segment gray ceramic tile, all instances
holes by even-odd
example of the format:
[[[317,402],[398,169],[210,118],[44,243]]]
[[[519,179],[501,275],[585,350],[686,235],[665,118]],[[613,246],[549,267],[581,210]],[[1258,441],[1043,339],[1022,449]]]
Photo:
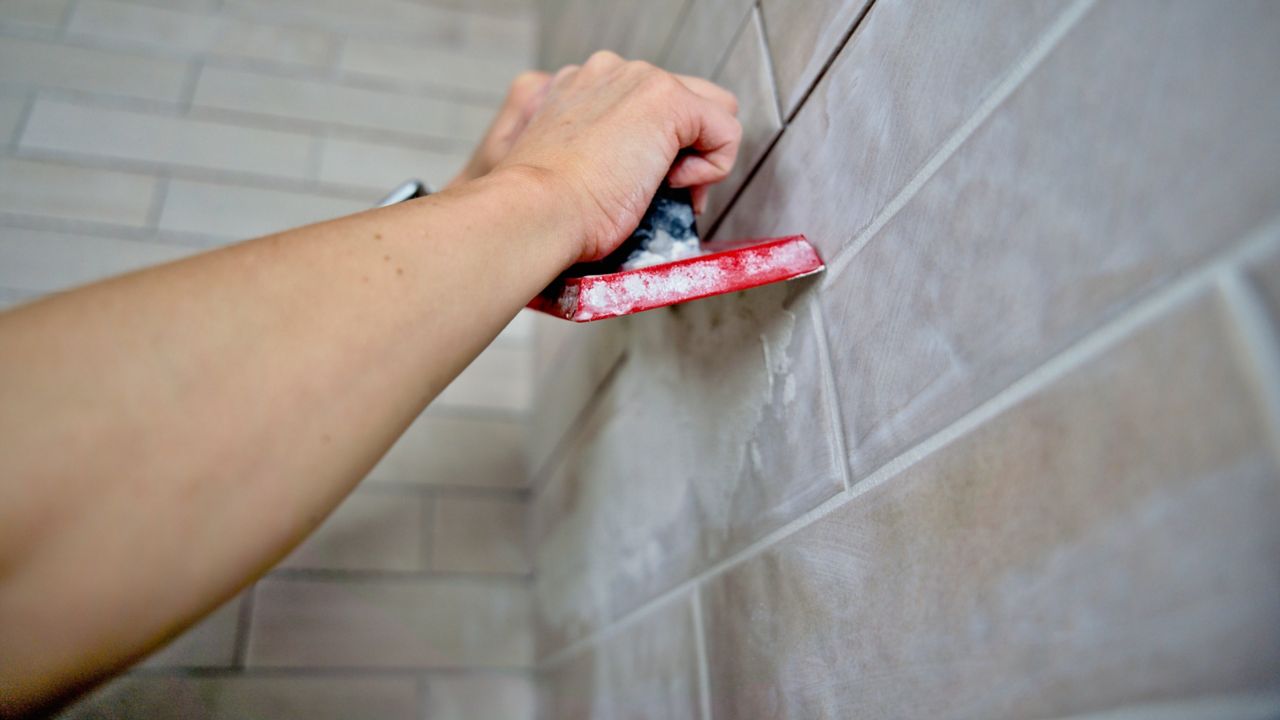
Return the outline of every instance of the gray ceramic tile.
[[[525,539],[525,522],[528,503],[520,498],[439,495],[435,498],[430,540],[431,556],[430,569],[436,571],[474,573],[525,574],[530,571],[530,562]]]
[[[687,596],[662,608],[545,674],[542,717],[571,719],[584,718],[661,718],[696,720],[699,716],[697,661],[691,607]]]
[[[249,71],[206,66],[200,76],[194,100],[196,107],[236,111],[285,118],[308,123],[326,123],[455,140],[469,140],[483,131],[492,112],[488,106],[469,107],[447,99],[377,90],[316,80],[294,78]]]
[[[425,717],[431,720],[533,720],[535,708],[535,690],[530,677],[511,674],[468,674],[464,675],[433,675],[428,677]]]
[[[762,0],[761,5],[785,116],[795,109],[827,63],[871,0]]]
[[[280,677],[248,676],[197,677],[152,675],[121,677],[59,716],[67,720],[82,718],[86,720],[244,720],[261,718],[275,720],[412,720],[419,718],[417,682],[411,677],[338,676],[325,675]]]
[[[169,667],[231,667],[235,661],[234,654],[242,597],[237,597],[216,610],[192,628],[142,661],[141,666],[150,668]]]
[[[53,151],[130,161],[196,167],[304,179],[308,174],[313,138],[308,135],[232,125],[169,115],[125,111],[49,99],[37,99],[20,138],[20,148]]]
[[[715,77],[715,81],[735,94],[739,102],[739,118],[743,128],[742,143],[736,163],[729,177],[709,190],[707,210],[699,219],[700,225],[705,230],[711,227],[782,128],[772,77],[758,11],[753,9],[748,23],[730,50],[722,71]]]
[[[662,63],[663,67],[673,72],[709,78],[714,74],[729,49],[752,7],[750,0],[691,0],[685,14],[678,23],[667,54]]]
[[[608,323],[577,324],[550,318],[543,322],[555,324],[556,329],[549,332],[560,334],[559,338],[548,338],[537,361],[540,368],[534,400],[537,422],[530,423],[528,468],[531,475],[548,470],[547,464],[611,370],[616,366],[625,348],[628,320],[615,320]]]
[[[828,279],[824,300],[848,449],[858,477],[940,428],[1158,285],[1240,239],[1280,208],[1280,144],[1259,142],[1280,124],[1280,104],[1257,101],[1271,82],[1263,67],[1280,66],[1280,45],[1271,41],[1270,28],[1280,21],[1280,6],[1235,4],[1230,14],[1190,1],[1152,21],[1141,4],[1098,5],[1043,64],[837,276]],[[1079,78],[1097,78],[1083,93]]]
[[[114,275],[178,259],[194,253],[195,249],[164,244],[17,228],[3,228],[0,232],[0,286],[23,289],[39,293],[51,292],[102,279]]]
[[[1097,711],[1130,702],[1168,701],[1205,694],[1280,689],[1280,577],[1274,561],[1280,551],[1278,470],[1260,424],[1254,389],[1231,353],[1227,314],[1219,303],[1203,298],[1179,307],[901,473],[709,583],[704,610],[715,717],[1049,717]]]
[[[402,668],[527,667],[532,659],[532,641],[528,611],[528,594],[523,581],[442,579],[339,581],[268,578],[257,585],[247,664],[264,667],[341,667]]]
[[[422,551],[424,532],[423,527],[427,518],[425,499],[419,495],[388,492],[357,491],[343,501],[329,518],[282,563],[283,567],[358,570],[415,571],[426,568]]]
[[[384,40],[370,39],[354,39],[345,43],[338,65],[343,72],[381,77],[416,85],[427,85],[479,93],[499,98],[503,97],[515,76],[527,68],[521,58],[503,54],[465,52],[418,43],[389,43]]]
[[[516,420],[495,420],[443,417],[430,410],[414,422],[370,474],[369,481],[464,487],[521,487],[525,481],[525,447],[527,430],[524,422]]]
[[[434,189],[441,189],[466,163],[468,155],[461,152],[438,152],[397,145],[356,141],[331,137],[324,140],[320,162],[319,179],[325,182],[343,185],[357,185],[370,188],[374,197],[380,192],[385,194],[405,180],[415,178],[425,181]]]
[[[327,30],[349,36],[380,37],[399,40],[414,38],[425,44],[457,45],[465,41],[470,13],[442,7],[434,3],[405,2],[401,0],[363,0],[359,4],[343,0],[275,0],[265,3],[254,0],[228,0],[223,5],[223,12],[230,16],[269,22],[296,24]]]
[[[332,34],[311,29],[256,23],[205,14],[115,0],[84,0],[75,7],[68,29],[71,34],[115,41],[122,41],[179,52],[227,56],[320,67],[329,64],[334,55],[337,41]]]
[[[24,160],[10,157],[0,159],[0,212],[100,222],[133,226],[145,226],[155,190],[156,180],[150,176],[79,167],[68,164]]]
[[[849,243],[893,198],[955,129],[964,123],[1018,58],[1023,56],[1067,3],[1063,1],[996,0],[978,4],[961,4],[935,0],[907,0],[874,6],[859,30],[794,119],[716,235],[720,237],[752,237],[805,233],[828,258]]]
[[[489,346],[433,400],[433,406],[459,408],[478,408],[518,412],[525,412],[530,409],[532,401],[532,372],[533,368],[532,349],[527,346],[499,343]]]
[[[628,356],[543,488],[535,495],[531,519],[539,611],[540,651],[550,651],[613,618],[621,616],[822,502],[842,488],[839,453],[833,443],[832,400],[825,392],[820,348],[804,283],[792,283],[638,315],[631,319]]]
[[[243,186],[211,183],[175,179],[170,181],[159,223],[161,230],[196,233],[233,239],[245,239],[275,232],[368,209],[370,203],[337,197]]]
[[[188,72],[187,62],[123,52],[93,49],[11,37],[7,37],[0,44],[0,85],[21,85],[50,87],[153,100],[177,100]]]

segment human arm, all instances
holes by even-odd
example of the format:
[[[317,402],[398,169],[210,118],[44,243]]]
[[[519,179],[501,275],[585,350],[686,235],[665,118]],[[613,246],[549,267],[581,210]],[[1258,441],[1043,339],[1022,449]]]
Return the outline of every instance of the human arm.
[[[572,262],[600,257],[626,236],[682,147],[695,147],[705,165],[682,159],[670,176],[677,186],[713,183],[729,172],[740,134],[728,97],[646,66],[603,55],[558,75],[512,149],[493,171],[424,199],[269,236],[68,292],[0,315],[0,716],[27,713],[129,664],[225,600],[280,559],[344,497],[410,422],[540,289]]]

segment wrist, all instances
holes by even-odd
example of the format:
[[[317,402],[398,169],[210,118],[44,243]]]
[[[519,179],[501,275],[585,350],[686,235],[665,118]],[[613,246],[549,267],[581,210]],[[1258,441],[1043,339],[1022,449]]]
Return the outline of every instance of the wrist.
[[[583,258],[586,232],[583,214],[574,196],[572,186],[551,170],[531,165],[514,164],[499,167],[484,177],[491,181],[507,206],[518,204],[529,219],[528,229],[552,253],[561,259],[561,270]]]

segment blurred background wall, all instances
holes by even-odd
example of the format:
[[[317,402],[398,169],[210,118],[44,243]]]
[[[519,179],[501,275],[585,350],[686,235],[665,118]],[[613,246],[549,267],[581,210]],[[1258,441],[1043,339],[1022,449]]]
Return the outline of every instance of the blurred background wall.
[[[440,187],[458,169],[516,73],[533,63],[534,17],[520,0],[360,0],[3,0],[0,4],[0,300],[7,306],[61,288],[252,236],[366,208],[407,177],[421,177]],[[528,564],[522,533],[527,497],[523,456],[532,380],[532,325],[520,317],[415,425],[385,461],[294,556],[196,629],[67,713],[67,717],[275,719],[526,718],[532,705]]]
[[[531,436],[536,637],[545,717],[818,718],[1277,717],[1280,713],[1280,424],[1280,92],[1280,4],[1261,2],[837,0],[543,0],[541,65],[581,62],[596,47],[713,78],[739,95],[746,139],[737,171],[716,191],[701,228],[714,239],[806,233],[829,262],[825,277],[579,328],[549,324],[538,342],[542,368]]]

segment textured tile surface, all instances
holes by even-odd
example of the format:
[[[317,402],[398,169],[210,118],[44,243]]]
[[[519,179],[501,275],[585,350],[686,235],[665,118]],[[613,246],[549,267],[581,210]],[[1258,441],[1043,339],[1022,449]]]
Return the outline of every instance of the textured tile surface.
[[[667,605],[592,648],[554,668],[544,675],[547,691],[540,717],[573,720],[591,718],[663,718],[695,720],[699,717],[697,663],[691,607],[688,598],[684,597]]]
[[[506,55],[467,53],[422,43],[406,44],[390,43],[374,39],[348,41],[343,49],[338,66],[345,72],[383,77],[416,85],[428,85],[470,91],[500,99],[515,76],[526,68],[520,58]]]
[[[426,501],[420,495],[390,492],[365,492],[357,491],[342,502],[330,517],[282,563],[283,567],[330,569],[402,571],[414,571],[426,568],[422,550],[424,535],[423,526],[427,516]]]
[[[156,180],[142,175],[79,167],[65,164],[11,158],[0,158],[0,212],[139,226],[145,225],[152,202]]]
[[[193,249],[164,244],[15,228],[4,228],[0,233],[0,286],[42,293],[59,290],[122,273],[177,259],[194,253]]]
[[[437,397],[433,404],[439,407],[458,407],[485,408],[516,412],[528,411],[531,403],[533,388],[532,368],[526,348],[497,343],[491,345],[483,352],[448,386]]]
[[[385,194],[405,180],[415,178],[425,181],[434,189],[441,189],[464,165],[468,156],[460,152],[437,152],[395,145],[365,142],[327,137],[324,142],[320,162],[319,179],[328,183],[363,186]]]
[[[243,186],[219,184],[175,179],[170,182],[159,224],[160,229],[224,237],[230,239],[245,239],[275,232],[368,209],[371,203],[336,197]]]
[[[896,195],[935,151],[975,110],[1018,58],[1026,53],[1067,2],[1006,0],[963,5],[939,0],[904,0],[875,7],[776,145],[717,235],[721,237],[752,237],[805,233],[828,258],[852,241]]]
[[[871,0],[762,0],[761,4],[777,77],[784,115],[789,115],[798,105],[805,94],[868,4]]]
[[[188,68],[187,62],[132,53],[93,49],[8,37],[0,45],[0,85],[33,85],[154,100],[178,100]]]
[[[469,674],[465,675],[433,675],[428,678],[425,717],[429,720],[533,720],[535,708],[535,690],[529,677],[505,674]]]
[[[261,718],[265,720],[411,720],[419,718],[416,680],[411,677],[336,677],[330,674],[315,676],[272,677],[252,676],[226,677],[126,676],[111,683],[59,717],[67,719],[120,720],[244,720]]]
[[[804,293],[809,284],[794,283],[633,316],[627,359],[545,486],[534,497],[531,523],[535,553],[535,585],[540,613],[540,651],[549,651],[637,607],[830,497],[842,488],[839,454],[832,444],[831,399],[825,393],[818,340]]]
[[[6,0],[0,6],[0,23],[29,26],[52,29],[59,26],[69,7],[70,0]]]
[[[300,179],[306,177],[314,140],[306,135],[149,113],[124,111],[55,100],[38,99],[34,105],[21,136],[20,146],[25,149],[48,150],[124,160],[235,171]]]
[[[738,116],[743,128],[742,144],[734,168],[728,177],[709,190],[707,209],[700,219],[701,227],[709,229],[719,216],[782,128],[772,77],[758,11],[753,9],[747,25],[730,50],[723,68],[715,78],[716,82],[736,95],[740,107]]]
[[[141,666],[150,668],[165,667],[229,667],[233,665],[239,616],[243,599],[237,597],[216,610],[188,631],[142,661]]]
[[[538,379],[533,403],[538,409],[538,421],[530,424],[528,468],[531,475],[544,473],[552,456],[610,372],[616,367],[625,349],[629,319],[618,319],[605,323],[577,324],[546,317],[542,323],[553,323],[559,339],[545,343],[538,361]]]
[[[662,64],[664,68],[678,73],[710,78],[715,73],[752,7],[750,0],[693,0],[676,27],[669,50]]]
[[[206,67],[198,80],[194,103],[197,107],[221,109],[281,117],[311,123],[327,123],[464,141],[480,137],[493,111],[488,106],[469,106],[438,97],[419,96],[241,70]]]
[[[431,553],[430,568],[435,571],[473,573],[527,574],[531,568],[525,541],[525,524],[528,505],[524,499],[496,497],[440,495],[435,499],[430,543]]]
[[[524,449],[527,430],[523,422],[514,420],[496,420],[444,417],[428,412],[417,419],[370,474],[370,481],[469,487],[518,487],[524,484]]]
[[[1257,102],[1270,79],[1260,68],[1280,65],[1280,46],[1271,41],[1270,29],[1280,22],[1280,6],[1240,5],[1228,15],[1191,1],[1155,19],[1138,3],[1098,5],[1039,68],[830,284],[824,298],[851,462],[859,477],[957,417],[1144,293],[1251,231],[1280,207],[1280,144],[1254,142],[1280,124],[1280,103]],[[1084,93],[1078,88],[1081,77],[1107,78]],[[1157,100],[1146,94],[1153,87],[1162,88]]]
[[[1261,432],[1252,388],[1231,354],[1225,314],[1217,303],[1204,299],[1182,306],[907,470],[709,584],[705,614],[715,716],[724,717],[1047,717],[1095,711],[1125,703],[1278,687],[1280,664],[1280,576],[1274,559],[1280,551],[1280,484],[1273,454]]]
[[[267,578],[257,586],[248,656],[249,666],[284,667],[352,667],[389,668],[526,667],[531,662],[532,647],[526,586],[520,581],[451,579],[339,581]]]
[[[255,23],[229,18],[116,0],[85,0],[78,3],[72,15],[68,29],[73,34],[126,42],[181,52],[194,52],[310,66],[325,66],[331,62],[336,50],[336,39],[330,34],[312,29]]]

